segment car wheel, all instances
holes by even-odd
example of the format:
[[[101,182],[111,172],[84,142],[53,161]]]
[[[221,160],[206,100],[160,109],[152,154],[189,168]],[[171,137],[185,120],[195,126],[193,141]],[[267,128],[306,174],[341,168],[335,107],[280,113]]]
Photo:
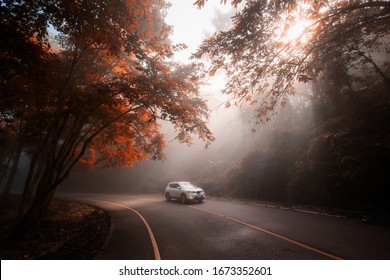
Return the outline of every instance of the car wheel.
[[[187,199],[186,200],[186,195],[184,194],[182,194],[180,198],[181,203],[185,204]]]
[[[170,201],[171,199],[171,197],[169,193],[167,192],[165,196],[166,200],[166,201]]]

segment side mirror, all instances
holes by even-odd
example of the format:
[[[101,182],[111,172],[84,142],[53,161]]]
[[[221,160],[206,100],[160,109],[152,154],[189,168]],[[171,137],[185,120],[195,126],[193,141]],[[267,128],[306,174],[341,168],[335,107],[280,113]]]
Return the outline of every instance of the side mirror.
[[[178,186],[177,189],[181,189],[181,186]]]

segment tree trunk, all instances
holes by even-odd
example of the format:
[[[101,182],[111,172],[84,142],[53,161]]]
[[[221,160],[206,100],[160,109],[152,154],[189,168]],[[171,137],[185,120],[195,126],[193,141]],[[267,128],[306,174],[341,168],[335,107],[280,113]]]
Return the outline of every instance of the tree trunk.
[[[19,219],[20,221],[24,214],[25,208],[27,207],[28,201],[31,197],[32,195],[32,191],[33,187],[31,182],[34,174],[38,155],[34,155],[31,160],[30,163],[29,169],[27,175],[24,185],[22,199],[19,207],[18,216],[18,221]]]
[[[0,210],[2,210],[6,205],[8,201],[13,184],[15,177],[17,173],[20,159],[22,151],[22,145],[18,144],[17,150],[14,155],[13,160],[12,167],[6,184],[2,194],[1,197],[0,206]]]
[[[14,231],[11,237],[14,238],[23,237],[28,230],[34,226],[39,225],[42,218],[46,215],[48,206],[49,206],[52,198],[57,188],[52,186],[48,189],[48,193],[44,194],[36,195],[34,202],[25,215]]]
[[[8,157],[4,155],[5,154],[6,154],[5,151],[2,156],[2,157],[6,157],[3,161],[1,164],[0,171],[0,184],[6,176],[8,169],[11,163],[13,158],[12,154]]]
[[[376,72],[380,75],[387,87],[389,92],[390,92],[390,77],[387,76],[376,63],[370,55],[365,55],[364,52],[362,56],[368,61],[366,62],[368,62],[372,64]]]
[[[55,175],[55,169],[51,166],[46,166],[41,178],[38,184],[34,200],[31,206],[23,217],[13,233],[12,236],[14,238],[22,237],[29,229],[35,225],[38,225],[42,218],[46,215],[48,207],[54,194],[58,187],[58,184],[53,183]]]
[[[40,156],[38,159],[35,155],[31,161],[29,171],[26,178],[24,187],[23,192],[22,200],[19,206],[18,218],[19,222],[23,216],[28,208],[30,204],[33,200],[36,187],[39,182],[39,180],[41,177],[45,167],[45,164]]]

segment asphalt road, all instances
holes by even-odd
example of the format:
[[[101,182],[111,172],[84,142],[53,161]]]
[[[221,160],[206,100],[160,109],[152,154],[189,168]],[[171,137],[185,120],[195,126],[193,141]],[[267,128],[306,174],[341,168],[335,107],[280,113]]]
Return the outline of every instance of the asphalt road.
[[[106,209],[111,216],[111,230],[99,259],[136,259],[197,260],[272,259],[315,260],[340,259],[390,259],[390,228],[372,225],[354,220],[305,212],[300,212],[289,209],[272,208],[265,205],[249,204],[208,199],[199,204],[182,204],[176,201],[166,202],[163,196],[149,195],[121,195],[70,194],[61,196],[69,199],[80,200]]]

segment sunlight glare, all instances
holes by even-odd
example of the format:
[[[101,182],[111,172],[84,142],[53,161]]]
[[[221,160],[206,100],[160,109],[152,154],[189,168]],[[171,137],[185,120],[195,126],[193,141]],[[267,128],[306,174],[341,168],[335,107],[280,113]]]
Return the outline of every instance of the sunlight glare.
[[[310,22],[306,20],[301,20],[292,25],[288,28],[286,33],[287,39],[289,42],[294,41],[300,38],[303,34],[306,28],[310,26]]]

